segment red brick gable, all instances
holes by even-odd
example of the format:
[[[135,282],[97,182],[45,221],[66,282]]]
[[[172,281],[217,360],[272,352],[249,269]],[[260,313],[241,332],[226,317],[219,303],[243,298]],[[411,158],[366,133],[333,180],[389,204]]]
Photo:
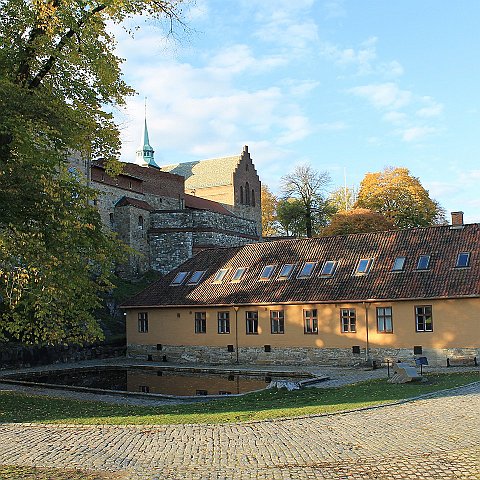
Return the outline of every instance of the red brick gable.
[[[480,224],[471,224],[459,229],[443,226],[383,232],[319,238],[275,241],[230,248],[219,248],[201,252],[165,277],[125,303],[126,307],[145,306],[266,304],[279,303],[313,303],[349,301],[451,298],[480,296]],[[202,282],[195,286],[170,286],[171,281],[179,271],[191,271],[206,270]],[[306,279],[295,278],[305,261],[319,262],[312,276]],[[276,280],[280,266],[288,263],[296,263],[296,268],[290,280]],[[319,273],[324,261],[338,261],[338,266],[333,277],[322,278]],[[354,275],[358,261],[363,258],[373,258],[372,268],[367,275]],[[457,257],[460,252],[470,252],[470,265],[466,268],[455,268]],[[277,265],[271,281],[258,281],[260,275],[265,265]],[[424,272],[416,269],[419,255],[431,255],[430,268]],[[237,267],[248,267],[240,283],[229,283],[232,273]],[[214,276],[220,268],[231,268],[223,284],[212,284]],[[392,272],[394,259],[401,256],[406,257],[404,271]]]

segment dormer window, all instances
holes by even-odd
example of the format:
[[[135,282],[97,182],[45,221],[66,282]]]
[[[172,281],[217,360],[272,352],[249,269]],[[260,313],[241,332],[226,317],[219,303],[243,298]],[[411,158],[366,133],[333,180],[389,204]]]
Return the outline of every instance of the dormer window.
[[[205,272],[206,271],[195,271],[192,275],[188,281],[187,285],[195,285],[199,283]]]
[[[370,258],[368,259],[360,259],[357,265],[355,272],[356,275],[364,275],[368,274],[371,268],[373,261],[374,260]]]
[[[417,265],[417,270],[427,270],[429,269],[430,261],[430,255],[420,255]]]
[[[458,254],[456,265],[457,268],[464,268],[469,266],[470,253],[468,252],[463,252]]]
[[[394,262],[392,269],[392,271],[402,271],[404,268],[406,257],[397,257]]]
[[[170,285],[173,286],[177,286],[182,284],[186,278],[189,272],[183,272],[184,271],[177,273],[177,274],[173,280]]]
[[[337,262],[335,261],[326,261],[323,266],[320,275],[325,277],[329,277],[334,275],[336,268]]]
[[[295,265],[296,264],[285,264],[281,269],[278,275],[277,279],[280,280],[285,280],[289,279],[294,269]]]
[[[222,282],[226,275],[229,270],[230,269],[219,269],[213,281],[213,283],[222,283]]]
[[[241,268],[237,268],[232,277],[231,282],[239,282],[242,278],[246,270],[246,268],[244,267],[239,267]]]
[[[275,268],[275,265],[268,265],[263,268],[263,269],[259,279],[265,281],[270,280]]]
[[[314,270],[316,263],[317,262],[306,262],[297,276],[297,278],[309,278],[312,274]]]

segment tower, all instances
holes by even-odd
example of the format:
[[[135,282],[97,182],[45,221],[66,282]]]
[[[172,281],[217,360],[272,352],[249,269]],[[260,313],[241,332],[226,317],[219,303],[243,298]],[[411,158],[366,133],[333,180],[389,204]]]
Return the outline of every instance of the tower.
[[[136,152],[136,163],[142,166],[147,167],[152,167],[159,168],[159,166],[155,163],[154,158],[154,151],[149,142],[149,138],[147,125],[146,112],[146,99],[145,102],[145,114],[144,127],[140,145]]]

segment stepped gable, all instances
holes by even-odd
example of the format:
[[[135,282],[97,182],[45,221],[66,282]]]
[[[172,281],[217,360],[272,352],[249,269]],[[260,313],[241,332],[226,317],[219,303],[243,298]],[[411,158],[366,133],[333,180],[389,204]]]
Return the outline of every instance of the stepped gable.
[[[236,156],[217,158],[176,164],[172,165],[162,166],[161,170],[167,172],[183,176],[185,179],[185,187],[188,189],[202,188],[227,185],[233,184],[233,174],[237,167],[241,159],[241,154]]]
[[[218,202],[187,194],[185,194],[185,207],[197,210],[203,210],[215,212],[224,215],[228,215],[233,216],[233,213],[231,212]]]
[[[230,248],[219,248],[201,252],[154,284],[125,303],[125,307],[152,307],[214,305],[245,305],[256,304],[356,302],[382,300],[422,299],[480,297],[480,224],[471,224],[460,227],[443,226],[318,238],[275,241]],[[207,271],[198,285],[170,286],[171,282],[179,271],[203,271]],[[305,261],[318,262],[312,277],[302,279],[296,277]],[[280,267],[288,263],[297,264],[290,280],[276,280]],[[338,261],[334,276],[322,278],[319,273],[324,261]],[[354,275],[359,259],[374,259],[369,273],[364,275]],[[470,252],[470,262],[467,268],[456,268],[457,255],[462,252]],[[270,281],[259,281],[259,277],[265,265],[277,265]],[[238,284],[229,282],[234,270],[239,267],[247,267],[246,273]],[[430,255],[430,269],[417,271],[417,262],[420,255]],[[211,283],[220,268],[230,269],[223,283],[219,284]],[[406,257],[404,270],[396,272],[391,270],[396,257]]]

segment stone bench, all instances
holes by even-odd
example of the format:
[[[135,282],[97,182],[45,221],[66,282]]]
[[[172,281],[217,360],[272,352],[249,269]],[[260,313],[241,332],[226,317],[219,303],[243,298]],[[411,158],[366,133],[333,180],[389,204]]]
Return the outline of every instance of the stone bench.
[[[477,357],[469,356],[465,356],[463,357],[459,357],[447,358],[447,367],[460,366],[478,366]]]

